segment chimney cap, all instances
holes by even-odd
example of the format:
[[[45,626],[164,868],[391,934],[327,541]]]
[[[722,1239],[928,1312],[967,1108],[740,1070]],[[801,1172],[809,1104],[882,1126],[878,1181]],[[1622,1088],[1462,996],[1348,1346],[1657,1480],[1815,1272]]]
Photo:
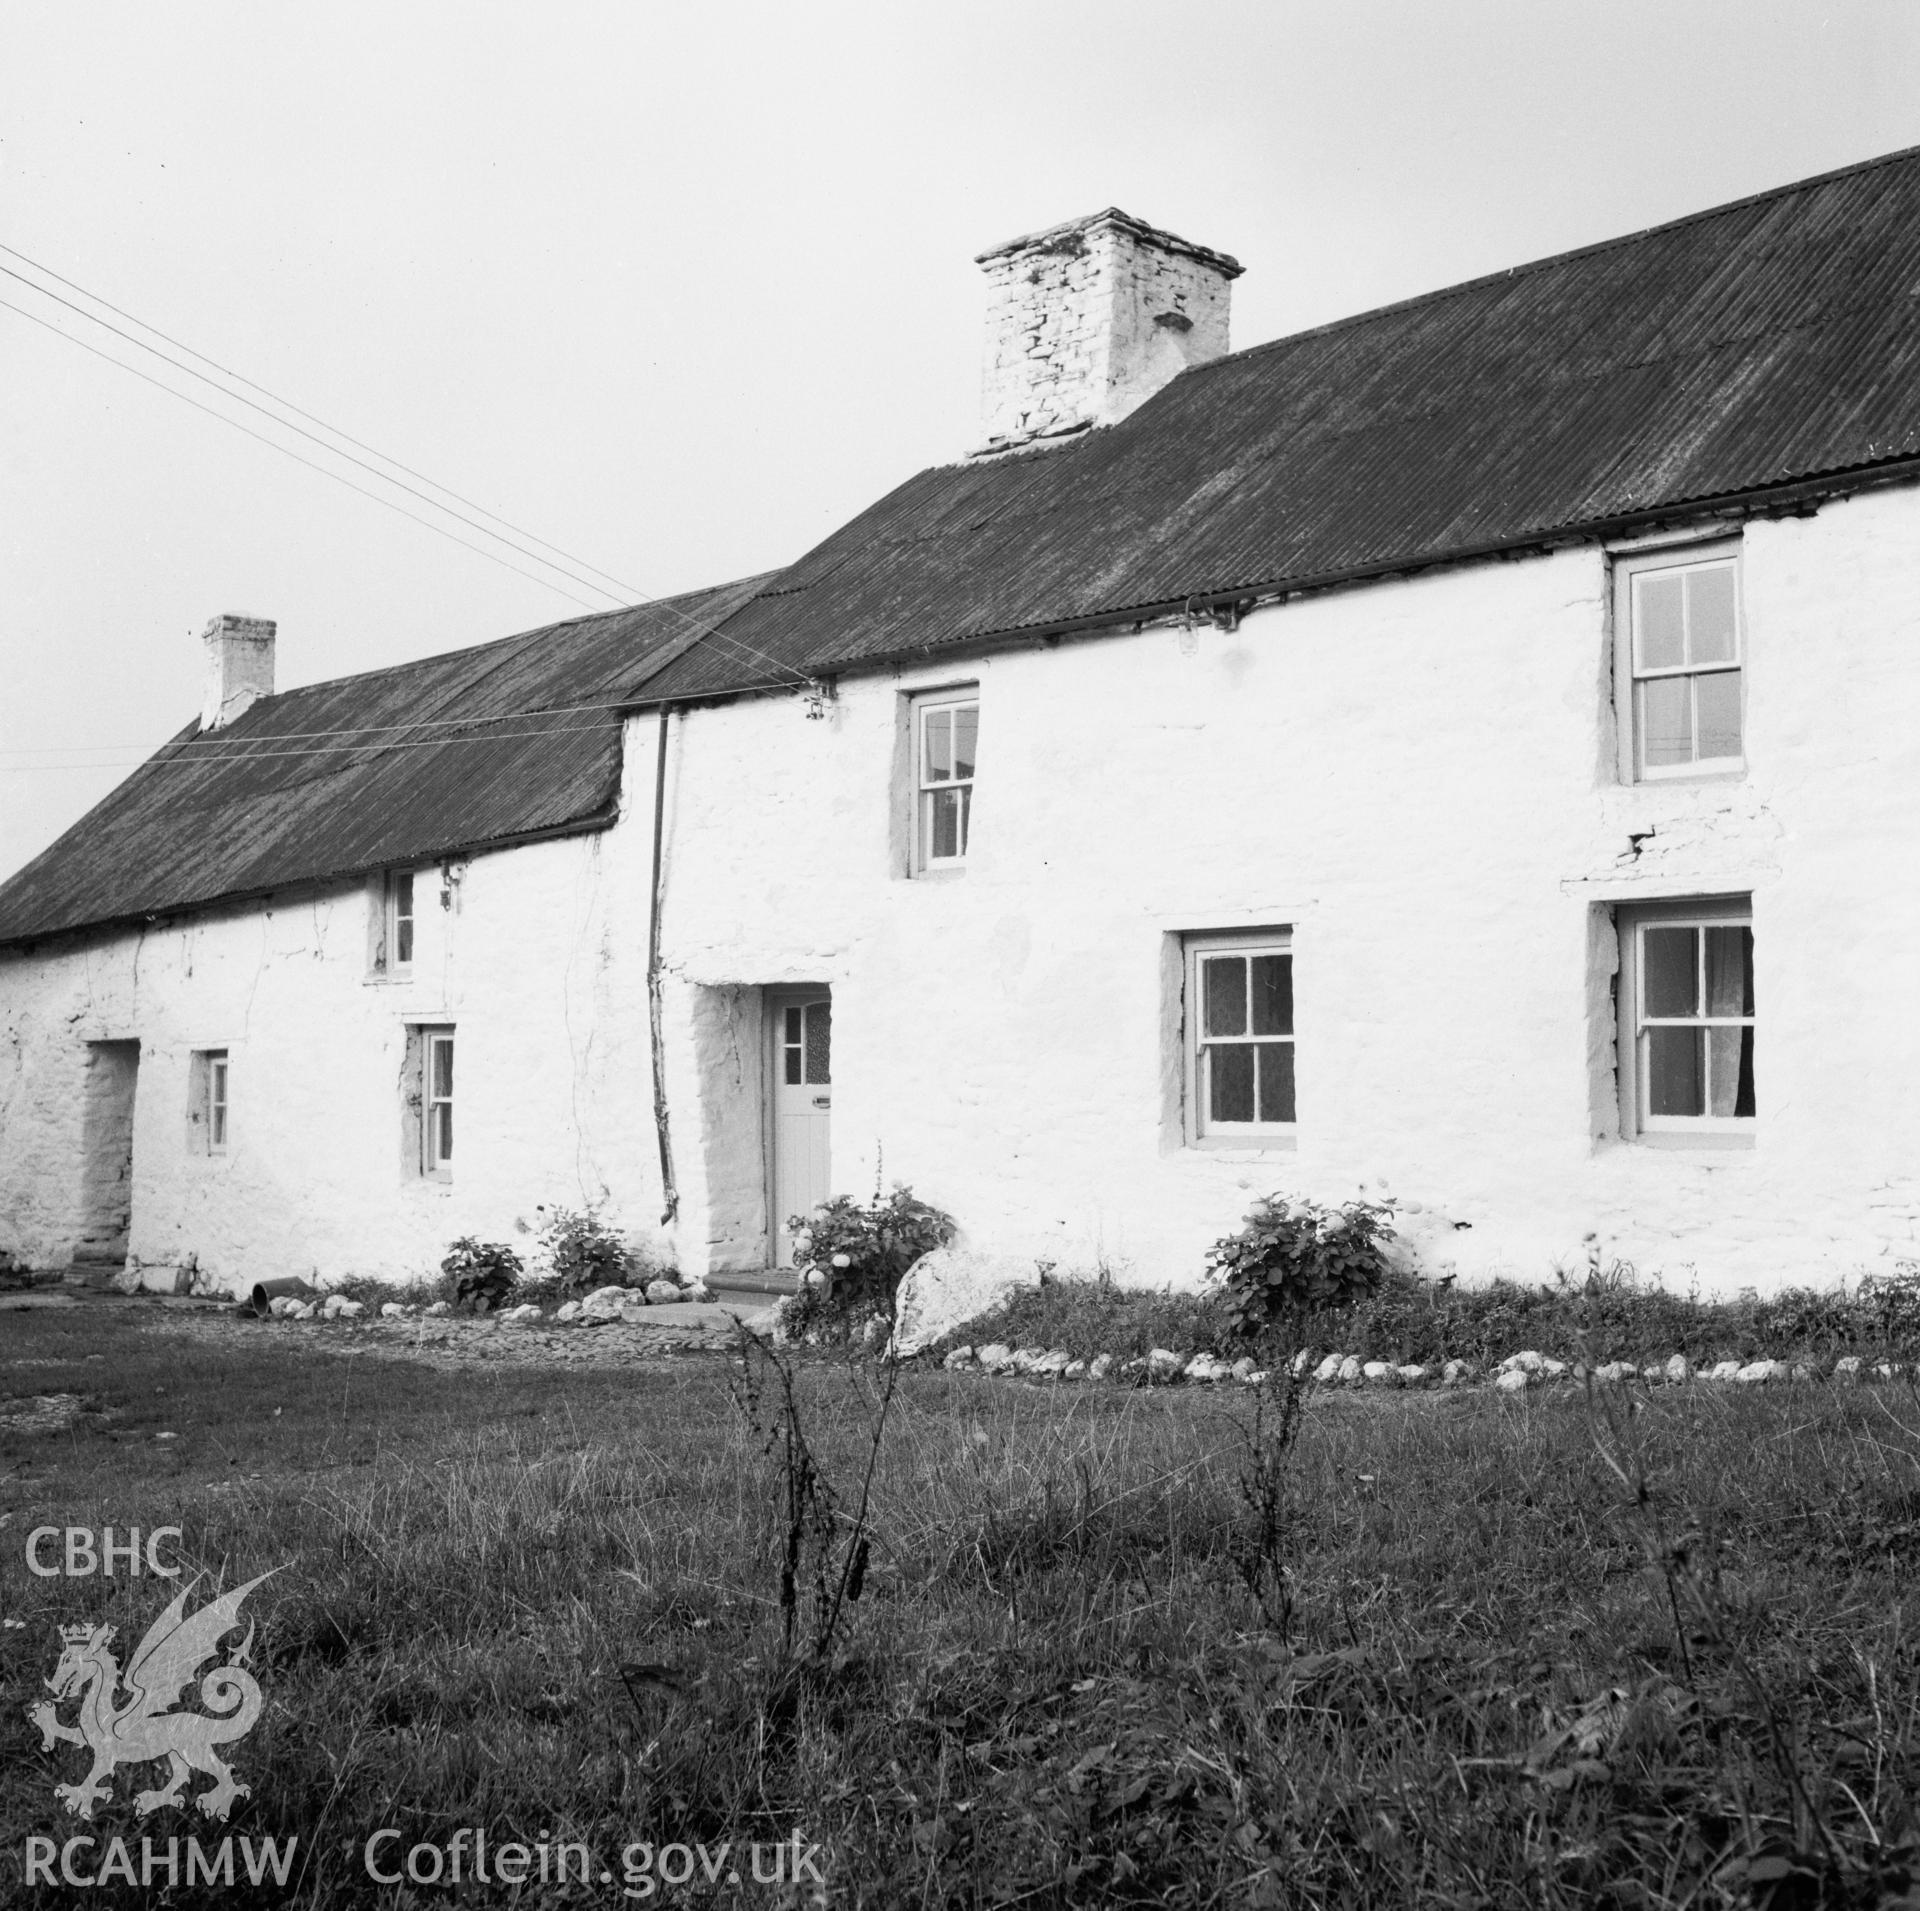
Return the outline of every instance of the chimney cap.
[[[255,701],[274,695],[276,621],[227,613],[211,618],[202,634],[205,659],[205,686],[201,718],[201,732],[215,731],[242,716]]]
[[[1245,269],[1233,256],[1193,243],[1173,233],[1155,227],[1115,206],[1004,242],[975,255],[974,263],[985,266],[1024,251],[1083,251],[1085,236],[1102,227],[1124,233],[1136,241],[1196,261],[1229,280],[1242,275]]]
[[[210,619],[202,637],[209,637],[224,634],[259,640],[273,639],[277,630],[277,621],[232,613],[221,613]]]

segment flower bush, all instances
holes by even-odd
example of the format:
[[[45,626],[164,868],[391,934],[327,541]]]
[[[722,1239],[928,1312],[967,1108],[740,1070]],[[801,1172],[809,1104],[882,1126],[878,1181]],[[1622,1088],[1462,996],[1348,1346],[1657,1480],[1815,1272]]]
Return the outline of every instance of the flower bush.
[[[545,1259],[551,1269],[551,1289],[562,1296],[577,1296],[608,1285],[631,1285],[647,1276],[619,1233],[604,1223],[594,1209],[573,1210],[563,1206],[539,1210],[547,1215],[538,1237]]]
[[[497,1308],[520,1279],[524,1270],[522,1260],[512,1247],[502,1243],[485,1243],[470,1235],[457,1238],[440,1264],[446,1299],[463,1310],[484,1314]]]
[[[950,1242],[956,1229],[952,1217],[915,1197],[905,1184],[896,1184],[890,1196],[862,1205],[849,1196],[836,1196],[807,1214],[794,1216],[787,1222],[795,1243],[795,1266],[801,1277],[800,1290],[788,1312],[788,1329],[797,1334],[871,1315],[891,1316],[895,1293],[904,1274],[923,1254]]]
[[[1280,1325],[1297,1326],[1313,1316],[1350,1310],[1380,1290],[1390,1268],[1382,1242],[1391,1232],[1391,1205],[1356,1201],[1337,1207],[1272,1195],[1256,1201],[1241,1232],[1218,1240],[1208,1252],[1207,1273],[1223,1289],[1228,1311],[1239,1333],[1251,1338]]]

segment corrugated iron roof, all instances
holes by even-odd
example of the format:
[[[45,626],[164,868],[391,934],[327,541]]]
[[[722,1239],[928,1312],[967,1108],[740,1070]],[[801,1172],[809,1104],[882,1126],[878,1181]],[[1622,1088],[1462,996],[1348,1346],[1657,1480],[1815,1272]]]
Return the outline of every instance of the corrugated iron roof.
[[[1920,460],[1920,147],[1277,341],[1184,373],[1123,423],[1060,444],[922,471],[783,572],[648,607],[578,620],[444,657],[281,694],[209,738],[187,730],[0,891],[0,945],[88,924],[133,921],[218,900],[610,821],[619,780],[619,728],[611,712],[493,724],[509,711],[731,695],[951,646],[1128,619],[1189,601],[1267,594],[1453,561],[1823,480],[1852,482]],[[315,748],[341,729],[439,719],[454,726],[406,748]]]
[[[679,653],[766,580],[754,578],[625,610],[579,619],[437,657],[299,688],[259,701],[229,726],[203,735],[191,725],[0,890],[0,945],[87,925],[119,923],[385,866],[421,862],[551,832],[603,825],[613,819],[621,774],[621,707],[663,661]]]
[[[1052,447],[923,471],[800,560],[722,626],[734,646],[699,644],[649,684],[648,696],[711,696],[777,677],[739,652],[741,643],[808,677],[948,645],[1134,616],[1188,600],[1268,593],[1474,556],[1827,476],[1871,472],[1920,455],[1920,148],[1254,348],[1183,374],[1123,423]]]

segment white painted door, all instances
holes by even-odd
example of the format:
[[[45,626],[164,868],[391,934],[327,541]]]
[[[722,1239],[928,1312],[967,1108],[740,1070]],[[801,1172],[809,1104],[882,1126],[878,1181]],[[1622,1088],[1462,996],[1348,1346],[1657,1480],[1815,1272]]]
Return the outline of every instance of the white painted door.
[[[772,1105],[770,1196],[775,1266],[789,1269],[795,1262],[789,1219],[810,1209],[830,1196],[831,1004],[826,992],[812,991],[802,994],[785,992],[770,997]]]

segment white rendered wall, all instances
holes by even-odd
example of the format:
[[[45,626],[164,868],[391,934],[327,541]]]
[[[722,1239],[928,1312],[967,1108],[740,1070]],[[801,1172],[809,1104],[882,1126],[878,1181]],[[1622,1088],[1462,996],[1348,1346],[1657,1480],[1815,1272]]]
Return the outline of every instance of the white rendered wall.
[[[131,1260],[162,1270],[194,1256],[203,1276],[225,1291],[274,1273],[403,1277],[432,1273],[450,1241],[465,1232],[530,1248],[541,1204],[603,1203],[640,1243],[658,1239],[659,1194],[651,1127],[645,999],[645,899],[607,883],[605,834],[545,843],[456,865],[444,909],[439,868],[416,875],[416,957],[408,980],[369,979],[368,888],[358,885],[20,956],[0,955],[0,1247],[28,1265],[62,1266],[72,1252],[82,1201],[81,1092],[89,1040],[138,1038],[142,1048],[134,1122]],[[457,1029],[454,1174],[443,1184],[408,1172],[402,1082],[407,1025],[446,1022]],[[194,1151],[187,1140],[191,1053],[220,1046],[229,1050],[229,1147],[222,1157]]]
[[[834,1181],[864,1195],[883,1169],[954,1213],[973,1244],[1150,1281],[1188,1281],[1255,1192],[1396,1196],[1406,1237],[1428,1267],[1541,1279],[1596,1255],[1712,1291],[1883,1270],[1920,1243],[1920,1023],[1906,1003],[1920,913],[1903,873],[1920,866],[1920,508],[1908,489],[1745,530],[1749,773],[1739,780],[1622,788],[1611,729],[1605,559],[1592,548],[1336,593],[1253,615],[1237,632],[1167,630],[1004,653],[963,667],[843,682],[829,722],[808,722],[796,697],[691,712],[676,734],[665,936],[675,1022],[676,1130],[689,1145],[701,1089],[693,1009],[754,984],[825,981],[834,989]],[[1757,937],[1759,1127],[1749,1152],[1674,1152],[1619,1139],[1612,1080],[1611,902],[1751,891]],[[1294,928],[1300,1109],[1297,1151],[1204,1152],[1184,1144],[1166,974],[1171,934],[1272,924]],[[983,721],[970,864],[959,880],[914,882],[896,874],[897,729],[904,692],[977,677]],[[703,1214],[698,1164],[685,1174],[694,1216]]]
[[[1541,1279],[1596,1255],[1711,1292],[1877,1271],[1920,1252],[1920,1025],[1906,999],[1920,923],[1908,873],[1920,865],[1920,495],[1902,489],[1745,530],[1749,772],[1738,780],[1622,788],[1611,729],[1605,559],[1591,548],[1357,589],[1255,614],[1237,632],[1166,630],[1017,650],[949,669],[846,680],[824,723],[790,696],[691,710],[672,724],[664,937],[669,1095],[681,1206],[672,1246],[688,1271],[759,1266],[766,1250],[763,990],[824,982],[834,993],[834,1185],[865,1196],[880,1169],[953,1212],[974,1245],[1149,1282],[1188,1282],[1255,1193],[1395,1196],[1407,1240],[1427,1267]],[[0,959],[0,1251],[57,1265],[77,1231],[86,1042],[139,1037],[132,1254],[152,1264],[193,1256],[224,1285],[275,1272],[422,1274],[460,1233],[520,1241],[540,1202],[597,1202],[639,1241],[656,1239],[661,1208],[651,1097],[645,975],[655,722],[630,725],[624,819],[610,832],[473,859],[443,913],[438,871],[421,875],[415,979],[369,982],[364,888]],[[1759,1011],[1757,1136],[1751,1151],[1696,1155],[1621,1141],[1612,1101],[1609,907],[1623,899],[1752,893]],[[1204,1152],[1184,1142],[1170,955],[1180,932],[1283,924],[1294,930],[1301,1119],[1297,1150]],[[970,867],[956,880],[901,875],[901,701],[911,689],[978,680],[983,718]],[[444,1188],[401,1172],[401,1076],[406,1024],[448,1019],[459,1029],[458,1160]],[[184,1146],[191,1050],[231,1051],[231,1152],[197,1159]]]

